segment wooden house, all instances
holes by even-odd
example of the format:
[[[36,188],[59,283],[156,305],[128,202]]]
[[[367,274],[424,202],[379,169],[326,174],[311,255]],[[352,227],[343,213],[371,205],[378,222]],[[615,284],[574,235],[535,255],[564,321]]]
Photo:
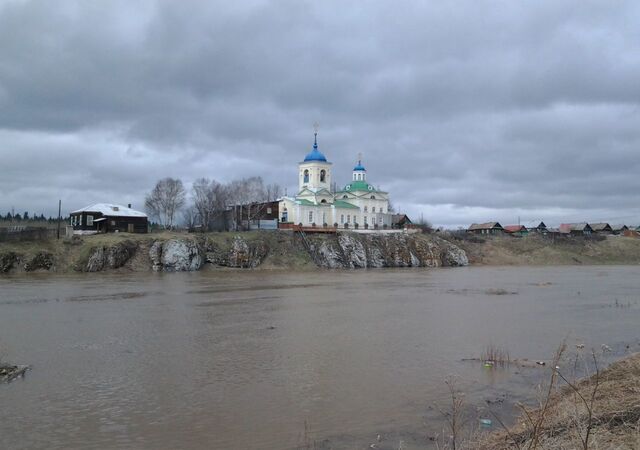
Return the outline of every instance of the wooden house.
[[[591,235],[593,231],[588,223],[567,223],[565,224],[561,224],[559,229],[561,233],[567,235],[576,236]]]
[[[393,215],[392,216],[392,228],[401,229],[403,229],[411,226],[412,222],[409,217],[405,214],[395,214]]]
[[[115,204],[97,203],[75,211],[70,213],[70,224],[73,229],[73,234],[89,234],[113,232],[148,233],[148,218],[145,213],[131,209],[131,205],[125,206]]]
[[[506,233],[510,235],[518,237],[522,237],[527,236],[529,232],[527,228],[523,225],[507,225],[503,227],[503,228],[505,232]]]
[[[542,221],[538,222],[532,222],[525,225],[529,233],[535,233],[546,234],[548,229],[547,225]]]
[[[467,232],[475,234],[492,235],[499,235],[504,233],[504,228],[497,222],[488,222],[490,223],[471,224],[467,230]]]
[[[594,233],[601,234],[613,234],[613,230],[611,226],[607,223],[591,223],[589,224]]]
[[[623,224],[617,224],[611,226],[614,235],[622,235],[627,230],[630,228]]]

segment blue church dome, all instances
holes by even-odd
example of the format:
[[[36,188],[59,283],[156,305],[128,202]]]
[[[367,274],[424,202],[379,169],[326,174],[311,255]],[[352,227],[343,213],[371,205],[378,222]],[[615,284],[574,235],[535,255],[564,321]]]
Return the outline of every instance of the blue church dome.
[[[316,139],[314,139],[314,141],[313,150],[305,156],[304,162],[315,161],[327,162],[327,160],[323,153],[318,150],[317,139],[317,132],[316,135]]]
[[[358,164],[354,167],[353,171],[366,171],[365,167],[362,165],[361,161],[358,161]]]

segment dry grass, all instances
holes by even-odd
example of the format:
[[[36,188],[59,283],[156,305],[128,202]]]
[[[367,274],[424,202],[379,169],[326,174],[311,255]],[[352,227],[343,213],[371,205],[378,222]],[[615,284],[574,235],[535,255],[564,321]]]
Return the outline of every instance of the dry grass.
[[[511,361],[510,356],[508,350],[502,347],[496,346],[490,343],[485,349],[481,355],[481,360],[484,362],[489,362],[495,364],[503,365],[507,364]]]
[[[560,370],[555,369],[556,363],[550,366],[550,381],[538,409],[532,410],[523,407],[522,417],[516,425],[485,437],[475,448],[490,450],[523,449],[640,449],[640,354],[636,354],[616,363],[601,372],[597,367],[597,361],[594,354],[588,358],[594,358],[595,364],[587,365],[587,357],[582,360],[585,368],[590,367],[591,376],[579,381],[574,381]],[[581,361],[577,357],[576,364]]]

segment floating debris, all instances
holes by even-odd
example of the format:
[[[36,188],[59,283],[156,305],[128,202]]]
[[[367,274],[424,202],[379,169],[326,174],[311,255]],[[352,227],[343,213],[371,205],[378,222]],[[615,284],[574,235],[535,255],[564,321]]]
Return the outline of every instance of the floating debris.
[[[12,365],[6,366],[7,365],[0,367],[0,383],[4,382],[8,383],[14,380],[19,377],[24,377],[26,371],[30,369],[29,366],[22,366]]]
[[[479,421],[481,426],[487,428],[492,426],[492,420],[490,419],[486,419],[486,418],[484,419],[480,419]]]

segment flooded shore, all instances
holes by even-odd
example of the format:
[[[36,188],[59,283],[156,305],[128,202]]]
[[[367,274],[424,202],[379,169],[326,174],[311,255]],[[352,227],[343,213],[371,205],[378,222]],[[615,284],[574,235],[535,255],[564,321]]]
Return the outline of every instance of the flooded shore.
[[[604,363],[639,349],[640,297],[640,266],[572,267],[471,267],[451,269],[399,269],[289,273],[282,271],[106,274],[9,276],[0,279],[0,344],[5,359],[32,367],[25,378],[0,387],[0,448],[157,448],[296,449],[313,440],[319,448],[397,448],[401,439],[405,449],[430,448],[430,438],[445,426],[437,406],[446,404],[445,378],[455,373],[471,407],[483,408],[493,401],[500,413],[510,418],[515,401],[528,401],[541,375],[540,368],[514,366],[494,371],[464,359],[478,357],[488,344],[507,348],[513,359],[547,360],[565,337],[571,346],[609,347]]]

